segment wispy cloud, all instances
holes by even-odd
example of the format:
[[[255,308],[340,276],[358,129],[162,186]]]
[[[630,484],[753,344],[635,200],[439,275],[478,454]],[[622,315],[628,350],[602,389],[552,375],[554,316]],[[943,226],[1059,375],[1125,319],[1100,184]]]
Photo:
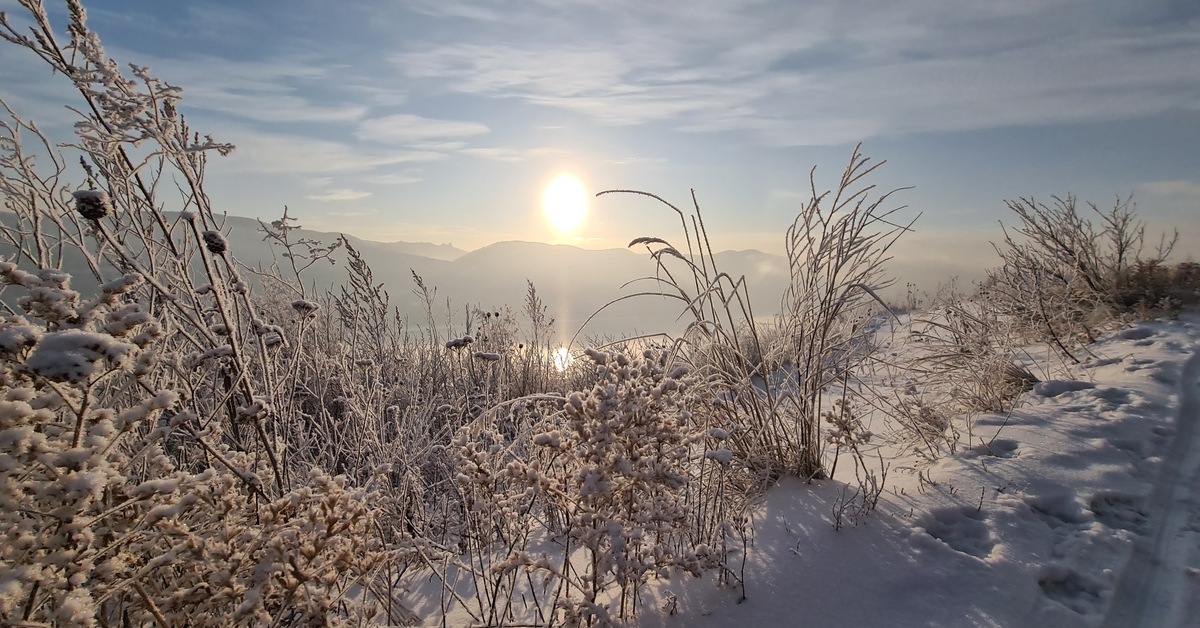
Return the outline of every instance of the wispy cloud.
[[[407,144],[408,149],[417,150],[447,152],[457,151],[467,146],[467,143],[462,141],[430,141],[426,142],[418,142]]]
[[[324,65],[316,58],[295,57],[257,60],[236,60],[207,56],[191,56],[183,58],[151,58],[130,53],[119,53],[120,58],[139,58],[141,62],[151,64],[157,75],[173,84],[184,86],[184,105],[191,109],[202,109],[259,122],[351,122],[363,118],[368,110],[366,106],[351,102],[324,103],[317,100],[318,91],[314,87],[328,84],[335,75],[337,68]]]
[[[361,218],[375,215],[376,212],[372,210],[362,210],[360,211],[331,211],[326,213],[327,216],[335,218]]]
[[[417,142],[450,138],[460,138],[486,134],[489,130],[487,126],[476,122],[434,119],[408,114],[397,114],[389,116],[365,120],[358,127],[356,135],[360,140],[398,144],[411,144]]]
[[[1153,197],[1163,197],[1190,198],[1200,202],[1200,182],[1181,180],[1173,180],[1169,181],[1160,181],[1143,183],[1137,186],[1137,192],[1146,194]]]
[[[621,166],[660,164],[664,163],[668,160],[661,158],[642,157],[630,156],[622,157],[603,159],[604,163]]]
[[[1180,243],[1176,248],[1178,253],[1200,255],[1200,224],[1195,218],[1200,211],[1200,181],[1184,180],[1165,180],[1142,183],[1136,186],[1134,191],[1133,200],[1138,203],[1139,214],[1146,218],[1152,233],[1168,233],[1177,228],[1180,234]]]
[[[839,2],[699,2],[685,14],[664,19],[662,8],[646,2],[572,2],[569,7],[538,6],[521,10],[502,10],[497,4],[450,1],[422,4],[420,11],[449,20],[504,24],[503,28],[482,28],[470,41],[415,41],[412,49],[391,58],[411,78],[435,81],[463,93],[510,99],[572,111],[609,124],[628,125],[664,121],[691,132],[742,131],[775,145],[847,143],[873,136],[1039,124],[1102,121],[1157,114],[1174,108],[1200,110],[1200,76],[1193,69],[1200,52],[1200,8],[1164,1],[1098,7],[1084,0],[966,6],[949,0]]]
[[[366,198],[372,195],[370,192],[355,190],[344,188],[335,189],[323,194],[308,195],[306,198],[318,201],[351,201]]]
[[[462,148],[459,152],[466,155],[502,162],[517,163],[540,157],[562,154],[564,150],[548,147],[525,148],[491,147]]]
[[[424,178],[416,176],[392,173],[383,174],[364,177],[363,181],[370,184],[379,185],[407,185],[421,182]]]
[[[210,167],[217,170],[228,169],[233,171],[326,176],[350,173],[367,173],[379,167],[437,161],[447,158],[445,153],[426,151],[368,149],[340,142],[282,133],[266,133],[245,128],[238,128],[231,131],[238,148],[227,158],[210,161]]]

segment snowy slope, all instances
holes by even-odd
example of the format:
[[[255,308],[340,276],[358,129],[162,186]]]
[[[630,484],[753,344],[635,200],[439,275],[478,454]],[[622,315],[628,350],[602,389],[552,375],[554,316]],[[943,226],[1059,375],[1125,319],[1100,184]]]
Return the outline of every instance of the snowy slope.
[[[789,479],[770,490],[755,514],[745,562],[745,601],[740,588],[716,585],[714,577],[658,582],[638,619],[643,626],[1085,626],[1108,625],[1200,626],[1196,605],[1200,597],[1200,437],[1195,437],[1200,317],[1192,313],[1174,321],[1145,322],[1113,334],[1089,348],[1093,357],[1043,383],[1025,395],[1012,415],[985,415],[975,424],[974,446],[925,467],[919,478],[914,460],[892,459],[888,491],[873,514],[835,531],[833,513],[847,478],[809,484]]]

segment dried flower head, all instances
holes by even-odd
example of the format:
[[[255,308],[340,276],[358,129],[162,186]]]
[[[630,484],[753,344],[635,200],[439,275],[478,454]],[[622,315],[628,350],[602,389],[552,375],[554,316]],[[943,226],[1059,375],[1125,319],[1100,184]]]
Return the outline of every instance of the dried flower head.
[[[76,202],[76,210],[85,218],[91,220],[98,220],[111,213],[111,206],[108,194],[102,190],[80,190],[73,192],[73,196]]]
[[[314,314],[320,307],[317,303],[303,299],[297,299],[291,302],[291,306],[295,311],[302,315],[307,315]]]
[[[203,232],[203,237],[207,249],[211,252],[218,255],[223,254],[228,249],[227,242],[222,234],[216,231],[209,231]]]

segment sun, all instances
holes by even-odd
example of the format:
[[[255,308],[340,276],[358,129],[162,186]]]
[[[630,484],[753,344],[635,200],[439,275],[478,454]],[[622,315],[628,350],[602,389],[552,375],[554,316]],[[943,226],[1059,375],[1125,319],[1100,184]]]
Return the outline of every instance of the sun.
[[[557,177],[547,185],[543,194],[543,210],[548,220],[561,235],[569,235],[575,233],[580,227],[586,217],[588,206],[587,193],[581,181],[575,176],[568,174],[564,174]]]
[[[570,366],[573,360],[573,359],[568,348],[564,347],[560,347],[553,352],[553,361],[555,369],[561,373],[566,371]]]

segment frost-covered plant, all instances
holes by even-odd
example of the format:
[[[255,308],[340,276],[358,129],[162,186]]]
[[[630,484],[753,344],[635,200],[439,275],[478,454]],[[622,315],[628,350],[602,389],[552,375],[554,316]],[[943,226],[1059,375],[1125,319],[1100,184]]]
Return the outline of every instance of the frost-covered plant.
[[[376,496],[316,469],[284,494],[269,498],[270,469],[249,454],[233,450],[221,440],[219,425],[204,425],[183,400],[184,391],[160,383],[164,369],[162,325],[133,299],[142,280],[133,274],[102,286],[100,298],[82,301],[69,287],[69,277],[53,269],[30,274],[2,261],[0,285],[27,293],[16,300],[26,314],[0,320],[0,536],[0,622],[7,624],[106,625],[129,623],[160,626],[281,623],[362,624],[387,613],[377,601],[390,594],[375,583],[377,573],[391,558],[382,548],[371,503]],[[195,456],[178,455],[185,448]]]
[[[727,447],[728,431],[711,424],[710,404],[686,366],[672,362],[669,352],[647,350],[639,357],[589,350],[587,355],[596,365],[600,379],[591,389],[557,400],[561,410],[550,415],[523,438],[512,441],[495,431],[466,432],[457,440],[458,484],[471,520],[474,539],[484,552],[500,543],[501,561],[480,560],[477,569],[490,565],[491,591],[514,591],[500,586],[505,579],[516,584],[519,572],[530,573],[538,622],[608,625],[632,618],[647,580],[679,571],[698,576],[702,569],[721,564],[723,542],[738,509],[733,482],[728,479],[741,464]],[[531,544],[537,537],[562,539],[558,556],[536,550]],[[511,610],[512,602],[496,597],[492,604]],[[487,621],[510,621],[513,617],[501,615]],[[537,530],[531,534],[530,522],[536,522]]]
[[[669,346],[677,350],[680,359],[690,364],[713,400],[713,410],[729,428],[727,445],[762,475],[780,475],[790,468],[787,461],[795,458],[796,448],[781,410],[783,401],[776,387],[760,385],[773,380],[772,361],[763,358],[769,351],[754,312],[744,277],[734,277],[720,270],[716,263],[698,201],[692,192],[692,212],[687,212],[655,194],[634,190],[608,190],[598,194],[627,193],[651,198],[672,210],[679,217],[684,243],[679,247],[660,237],[638,237],[628,245],[645,247],[655,265],[654,273],[642,279],[652,287],[620,298],[666,297],[678,302],[688,326],[679,338],[656,342],[656,346]]]
[[[936,461],[941,455],[944,447],[952,454],[956,450],[959,434],[952,415],[947,413],[947,407],[931,392],[918,387],[916,380],[909,380],[901,387],[894,389],[892,398],[882,397],[876,400],[878,404],[887,414],[895,428],[892,440],[903,450],[913,452],[928,462]]]
[[[784,297],[778,324],[787,341],[779,350],[794,369],[796,393],[788,396],[787,416],[794,422],[790,429],[795,454],[789,462],[791,471],[807,478],[825,474],[824,445],[820,432],[820,421],[825,409],[825,388],[844,379],[840,374],[854,370],[871,356],[870,339],[875,330],[867,323],[872,317],[875,303],[883,304],[876,294],[891,283],[884,270],[890,247],[916,220],[903,227],[895,222],[895,214],[902,208],[888,209],[884,207],[895,190],[870,197],[875,187],[861,182],[886,162],[873,163],[856,148],[834,191],[818,192],[814,169],[810,174],[811,197],[788,230],[785,243],[792,281]]]
[[[1130,289],[1129,277],[1140,268],[1163,264],[1179,238],[1177,230],[1171,237],[1163,236],[1152,253],[1145,252],[1145,223],[1137,217],[1136,208],[1130,200],[1118,198],[1112,209],[1102,210],[1092,203],[1087,203],[1088,210],[1079,210],[1075,196],[1055,197],[1050,205],[1027,198],[1005,201],[1008,208],[1016,215],[1017,224],[1004,232],[1004,240],[994,246],[1002,261],[1002,266],[989,273],[989,286],[1004,312],[1028,323],[1043,338],[1051,341],[1064,356],[1079,362],[1073,351],[1076,346],[1096,341],[1096,330],[1145,297],[1157,301],[1151,284],[1145,284],[1144,290]]]
[[[222,436],[240,449],[254,449],[266,458],[276,493],[285,490],[288,470],[279,463],[279,447],[267,419],[286,405],[268,362],[274,360],[267,338],[278,337],[269,326],[258,324],[247,281],[233,259],[211,201],[203,187],[208,153],[227,154],[233,147],[194,132],[178,109],[182,91],[152,76],[146,68],[131,65],[127,74],[106,54],[98,36],[88,28],[86,12],[78,0],[68,0],[68,41],[61,44],[41,1],[21,1],[33,24],[23,33],[5,17],[0,23],[0,38],[31,51],[73,85],[83,102],[75,128],[75,143],[62,147],[79,155],[82,182],[68,184],[67,161],[33,123],[25,122],[10,110],[0,147],[0,193],[16,219],[0,230],[20,262],[35,268],[63,268],[72,256],[83,260],[94,284],[104,284],[130,273],[141,276],[135,300],[159,322],[178,372],[198,371],[199,377],[188,378],[185,403],[204,420],[216,419],[230,428]],[[26,144],[42,147],[52,172],[43,175],[25,152]],[[259,408],[241,416],[238,408]],[[168,205],[179,213],[167,214]]]
[[[935,460],[946,450],[954,454],[965,439],[967,446],[975,445],[974,419],[982,412],[1012,412],[1020,393],[1029,390],[1039,379],[1024,366],[1033,361],[1024,349],[1025,339],[1021,324],[995,306],[987,289],[978,289],[972,294],[962,294],[952,283],[934,297],[931,309],[911,315],[903,363],[886,365],[897,379],[890,394],[875,397],[874,404],[891,418],[896,429],[892,435],[893,442],[927,460]]]
[[[599,605],[601,594],[612,585],[619,590],[618,616],[625,619],[636,607],[640,590],[650,576],[666,575],[670,569],[681,569],[698,576],[701,568],[717,563],[716,544],[722,539],[724,519],[718,515],[709,521],[699,520],[689,508],[695,497],[688,492],[693,466],[716,477],[725,464],[732,464],[732,452],[724,447],[723,430],[707,424],[705,397],[693,393],[695,380],[687,377],[688,367],[672,363],[668,351],[647,351],[637,359],[591,351],[587,355],[597,363],[601,379],[589,392],[572,394],[565,405],[561,425],[535,435],[532,443],[554,454],[565,453],[551,473],[541,476],[550,482],[547,501],[563,513],[568,542],[584,548],[586,563],[574,573],[584,586],[577,603],[566,606],[568,616],[605,617],[609,611]],[[718,494],[715,505],[724,507]]]
[[[883,209],[892,192],[869,198],[874,186],[863,185],[861,181],[883,163],[870,165],[857,146],[835,192],[818,193],[814,176],[810,173],[812,196],[788,230],[785,240],[791,278],[781,312],[768,334],[753,313],[744,277],[732,277],[717,268],[698,204],[693,193],[694,213],[688,214],[654,194],[630,190],[610,190],[651,197],[674,210],[680,217],[687,246],[678,247],[659,237],[636,238],[630,246],[645,245],[655,262],[654,288],[622,298],[661,294],[679,301],[690,324],[679,342],[689,350],[691,363],[711,367],[713,378],[707,382],[730,423],[742,427],[731,433],[733,443],[755,466],[775,475],[790,474],[811,478],[825,475],[824,442],[821,436],[822,398],[827,387],[837,381],[842,370],[853,368],[867,357],[868,305],[889,282],[882,270],[891,244],[909,227],[894,224],[895,211]]]

